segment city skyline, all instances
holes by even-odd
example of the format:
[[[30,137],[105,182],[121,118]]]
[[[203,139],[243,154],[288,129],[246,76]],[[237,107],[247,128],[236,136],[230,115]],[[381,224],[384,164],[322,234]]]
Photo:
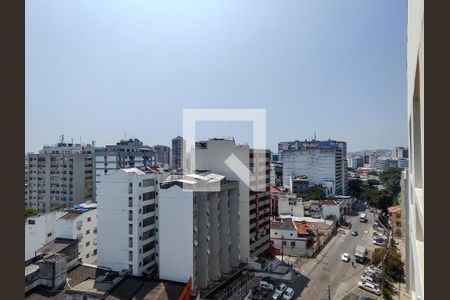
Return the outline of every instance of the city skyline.
[[[391,148],[407,144],[406,97],[406,77],[404,73],[406,57],[405,3],[384,1],[353,3],[310,3],[297,1],[279,5],[267,2],[199,2],[188,5],[181,2],[148,3],[132,2],[122,3],[78,1],[73,3],[54,1],[26,3],[26,152],[36,152],[45,144],[54,144],[61,133],[69,140],[72,136],[75,142],[95,140],[98,145],[112,144],[123,138],[125,131],[150,145],[170,145],[171,138],[182,134],[182,108],[267,108],[267,148],[275,151],[279,141],[311,138],[316,131],[318,139],[347,140],[349,152],[374,148]],[[237,140],[252,143],[246,134],[252,130],[242,124],[224,123],[200,127],[200,139],[216,136],[235,136]]]

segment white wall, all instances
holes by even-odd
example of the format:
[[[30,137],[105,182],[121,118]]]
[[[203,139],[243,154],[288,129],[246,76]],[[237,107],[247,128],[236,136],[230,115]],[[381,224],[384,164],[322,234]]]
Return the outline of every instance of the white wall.
[[[194,263],[193,258],[193,191],[183,191],[183,189],[175,185],[168,189],[161,189],[159,196],[159,270],[161,279],[182,282],[187,282],[188,278],[193,276]]]
[[[340,206],[338,205],[322,205],[323,218],[325,218],[329,216],[330,215],[335,215],[339,221],[340,217]]]

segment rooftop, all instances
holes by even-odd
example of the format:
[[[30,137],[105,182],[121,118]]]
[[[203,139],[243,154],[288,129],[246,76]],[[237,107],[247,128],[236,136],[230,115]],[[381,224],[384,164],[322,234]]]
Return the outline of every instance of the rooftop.
[[[401,205],[397,205],[395,206],[389,207],[388,210],[389,213],[393,213],[400,212],[402,210],[402,206]]]
[[[72,245],[78,241],[73,239],[60,238],[56,238],[55,240],[47,244],[40,248],[36,251],[36,256],[38,256],[42,254],[50,255],[59,253],[68,247]]]
[[[320,200],[320,205],[338,205],[338,203],[334,200]]]
[[[272,229],[285,230],[289,230],[296,231],[296,228],[291,218],[271,218],[270,223],[270,228]]]

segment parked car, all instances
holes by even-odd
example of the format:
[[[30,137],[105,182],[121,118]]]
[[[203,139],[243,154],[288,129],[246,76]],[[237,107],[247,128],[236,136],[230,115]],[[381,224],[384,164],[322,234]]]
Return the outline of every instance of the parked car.
[[[278,293],[280,292],[275,291],[272,296],[272,300],[278,300],[280,299],[282,294]]]
[[[384,246],[385,244],[386,243],[382,240],[378,239],[373,239],[373,244],[379,246]]]
[[[382,270],[372,265],[370,267],[369,265],[366,269],[366,271],[369,271],[377,273],[381,273],[382,271]]]
[[[362,277],[361,275],[361,281],[364,282],[368,282],[372,284],[376,287],[378,288],[379,286],[376,282],[375,278],[372,277],[366,274],[365,273]]]
[[[283,283],[282,283],[276,288],[275,293],[279,293],[281,295],[286,291],[287,287],[287,285]]]
[[[349,254],[347,253],[343,253],[341,256],[341,260],[345,262],[349,262],[350,260],[351,259]]]
[[[261,281],[259,284],[259,286],[263,289],[265,289],[274,290],[274,288],[273,284],[269,283],[266,281]]]
[[[294,290],[292,288],[288,287],[283,295],[283,300],[291,300],[293,298],[294,294]]]
[[[380,294],[381,296],[380,290],[372,284],[368,282],[364,282],[360,281],[359,280],[358,285],[360,288],[372,293],[373,293],[379,296]]]
[[[352,236],[358,236],[358,231],[354,230],[356,231],[351,231]]]

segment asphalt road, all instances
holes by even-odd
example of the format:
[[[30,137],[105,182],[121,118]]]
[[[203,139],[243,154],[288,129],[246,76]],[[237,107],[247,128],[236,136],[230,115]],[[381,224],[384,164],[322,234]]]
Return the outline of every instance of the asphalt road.
[[[287,285],[294,288],[297,299],[313,300],[328,299],[328,286],[330,290],[331,299],[336,300],[340,299],[352,292],[356,292],[357,294],[370,296],[375,299],[376,296],[363,291],[357,287],[357,283],[363,273],[365,266],[355,262],[355,268],[351,263],[354,259],[354,253],[357,245],[364,245],[369,251],[368,255],[369,259],[375,247],[372,243],[372,232],[371,227],[374,222],[374,215],[367,212],[368,223],[360,223],[357,213],[353,216],[346,216],[347,220],[352,223],[352,230],[358,230],[359,236],[352,236],[350,230],[345,230],[345,234],[338,234],[332,238],[326,246],[316,258],[308,260],[299,270],[301,274],[294,282]],[[341,256],[344,252],[349,253],[351,257],[351,261],[346,263],[341,260]],[[359,211],[365,211],[362,206]]]

